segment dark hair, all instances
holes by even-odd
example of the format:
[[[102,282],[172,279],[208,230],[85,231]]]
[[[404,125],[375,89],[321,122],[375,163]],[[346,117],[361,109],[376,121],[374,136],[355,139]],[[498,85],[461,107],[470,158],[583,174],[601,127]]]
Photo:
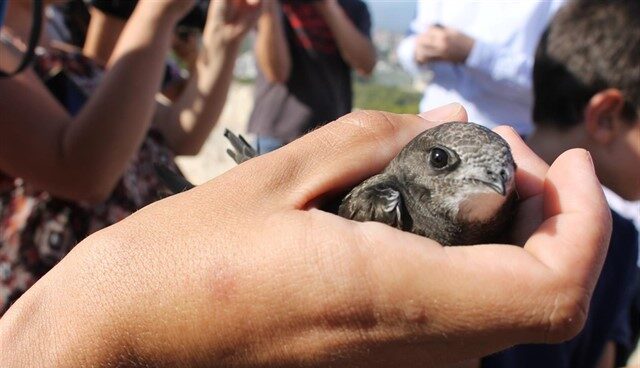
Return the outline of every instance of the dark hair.
[[[631,121],[637,119],[640,106],[640,0],[581,0],[569,3],[559,10],[541,39],[536,52],[533,75],[534,97],[533,120],[540,125],[553,125],[560,128],[568,128],[583,121],[584,110],[590,99],[597,93],[608,88],[617,88],[623,93],[626,102],[623,112],[623,119]]]
[[[91,5],[102,12],[115,17],[126,20],[131,16],[139,0],[87,0]],[[206,22],[208,8],[210,0],[197,0],[194,7],[178,24],[182,26],[203,30]]]

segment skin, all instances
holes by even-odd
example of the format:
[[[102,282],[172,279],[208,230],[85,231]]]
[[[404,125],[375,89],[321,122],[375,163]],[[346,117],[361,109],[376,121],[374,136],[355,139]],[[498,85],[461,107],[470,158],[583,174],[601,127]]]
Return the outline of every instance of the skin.
[[[258,65],[268,80],[275,83],[286,83],[289,77],[291,69],[291,59],[282,21],[282,10],[279,1],[268,1],[258,23],[258,30],[255,49]],[[312,3],[323,18],[332,33],[341,56],[350,67],[363,76],[370,75],[376,63],[376,56],[375,49],[371,41],[356,28],[336,0],[319,0]]]
[[[202,46],[191,61],[188,54],[187,62],[193,63],[190,77],[177,97],[173,98],[173,104],[158,103],[153,122],[161,131],[171,149],[178,155],[194,155],[199,152],[221,115],[233,75],[233,69],[242,39],[255,23],[263,5],[259,0],[228,0],[215,1],[210,4],[207,20],[203,33]],[[92,18],[83,50],[84,54],[100,62],[109,58],[125,24],[123,20],[92,9]],[[182,46],[174,36],[171,46]],[[183,46],[178,51],[186,51]]]
[[[108,65],[109,71],[84,108],[75,117],[71,117],[49,92],[32,70],[10,78],[0,80],[0,110],[4,111],[0,128],[4,139],[0,151],[0,170],[13,177],[22,177],[26,182],[60,197],[87,202],[99,202],[108,196],[143,139],[154,111],[154,96],[160,83],[164,66],[164,56],[168,50],[172,30],[177,21],[193,6],[193,1],[172,0],[159,3],[152,1],[141,1],[128,23]],[[14,19],[11,12],[18,9],[9,7],[6,26],[14,31],[21,28],[11,26]],[[0,67],[6,70],[11,58],[2,58]],[[3,54],[18,57],[3,45]],[[24,147],[38,147],[38,149],[25,151]]]
[[[111,56],[121,34],[127,22],[119,18],[110,16],[94,7],[90,7],[89,10],[91,18],[88,27],[84,45],[82,50],[83,54],[89,57],[102,65],[106,65]]]
[[[319,198],[359,182],[381,170],[416,135],[440,121],[466,120],[465,110],[455,103],[419,116],[360,111],[345,116],[276,151],[245,162],[208,183],[156,203],[85,240],[15,303],[0,321],[0,366],[30,366],[40,362],[54,362],[60,367],[138,362],[155,366],[366,366],[414,366],[417,361],[433,367],[496,351],[519,342],[558,342],[573,336],[581,329],[610,236],[610,215],[587,152],[575,149],[560,156],[550,168],[531,152],[509,127],[497,130],[511,145],[519,169],[516,179],[521,203],[513,241],[525,246],[495,245],[447,248],[427,239],[377,223],[358,223],[316,209]]]
[[[415,59],[418,64],[423,64],[435,61],[446,61],[456,63],[464,63],[473,48],[474,43],[474,39],[467,35],[451,27],[431,26],[416,38]]]
[[[109,196],[140,145],[153,121],[163,132],[170,147],[178,154],[194,154],[200,149],[221,113],[232,76],[231,72],[241,38],[251,26],[259,13],[260,3],[247,0],[242,8],[226,2],[216,1],[211,3],[210,16],[203,35],[204,45],[191,78],[178,100],[170,106],[156,107],[155,97],[164,72],[164,59],[170,47],[176,22],[193,6],[194,1],[170,0],[160,2],[150,0],[141,2],[124,28],[114,49],[108,53],[107,72],[102,82],[77,116],[71,117],[47,90],[31,69],[13,78],[0,80],[0,110],[4,111],[0,129],[5,139],[0,149],[0,170],[10,176],[23,178],[29,184],[62,198],[98,204]],[[11,14],[22,14],[19,8],[9,8],[7,26],[13,30],[22,30],[25,23]],[[12,58],[0,58],[0,66],[5,70],[11,70]],[[110,46],[110,33],[102,32],[100,37]],[[2,54],[12,55],[16,60],[19,56],[2,49]],[[106,25],[99,22],[97,26],[91,28],[95,31]],[[37,147],[40,149],[25,151],[23,147]]]
[[[195,155],[200,151],[218,120],[222,112],[233,76],[233,70],[241,43],[248,31],[255,25],[264,3],[259,0],[241,0],[239,1],[214,1],[210,4],[207,23],[203,32],[203,45],[196,59],[195,68],[191,70],[191,76],[179,97],[169,106],[159,105],[153,122],[160,128],[174,152],[183,155]]]

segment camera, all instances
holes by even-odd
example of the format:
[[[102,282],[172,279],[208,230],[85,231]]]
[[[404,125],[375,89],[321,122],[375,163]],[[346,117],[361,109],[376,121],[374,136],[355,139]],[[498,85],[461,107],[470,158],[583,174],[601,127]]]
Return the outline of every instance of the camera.
[[[128,19],[131,15],[137,4],[137,0],[88,0],[89,5],[109,15],[124,19]],[[179,22],[179,26],[190,28],[194,28],[199,30],[203,30],[206,22],[208,8],[210,0],[197,0],[196,4],[192,10]]]

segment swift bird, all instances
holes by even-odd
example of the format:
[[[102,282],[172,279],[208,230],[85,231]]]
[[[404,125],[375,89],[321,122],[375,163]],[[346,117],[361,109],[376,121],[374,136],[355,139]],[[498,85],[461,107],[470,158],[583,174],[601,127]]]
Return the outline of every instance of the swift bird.
[[[504,234],[515,212],[516,193],[515,186],[515,174],[516,166],[509,146],[503,138],[489,129],[473,123],[450,122],[428,129],[410,141],[382,172],[366,180],[354,188],[342,199],[337,211],[340,216],[357,221],[376,221],[435,240],[444,245],[462,245],[486,243],[499,240]],[[239,164],[258,155],[242,136],[236,136],[226,129],[225,135],[234,148],[227,153]],[[158,168],[159,175],[172,191],[179,192],[189,189],[194,186],[184,179],[166,169]]]
[[[366,180],[344,197],[338,211],[339,216],[358,221],[375,221],[436,240],[444,245],[463,245],[483,243],[498,240],[503,234],[513,216],[516,196],[515,185],[515,165],[510,148],[506,141],[493,131],[477,124],[450,122],[427,130],[411,140],[381,173]]]

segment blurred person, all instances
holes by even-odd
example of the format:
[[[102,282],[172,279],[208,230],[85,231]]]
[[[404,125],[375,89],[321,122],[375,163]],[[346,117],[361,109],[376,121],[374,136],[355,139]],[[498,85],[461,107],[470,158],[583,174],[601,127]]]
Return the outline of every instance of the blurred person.
[[[202,13],[206,14],[206,9],[201,9],[210,2],[201,0],[197,2],[200,11],[192,10],[187,17],[183,18],[175,30],[172,42],[171,53],[167,58],[167,63],[164,77],[161,88],[161,92],[157,97],[158,103],[162,105],[169,105],[177,100],[188,84],[190,75],[195,71],[198,56],[202,42],[202,30],[205,24],[206,18],[202,19]],[[130,0],[126,2],[114,2],[110,0],[91,0],[90,5],[91,21],[87,29],[87,39],[83,46],[82,53],[101,65],[104,65],[110,57],[117,41],[127,21],[135,9],[137,0]],[[219,94],[210,94],[217,98]],[[218,119],[207,119],[214,122]],[[203,47],[211,48],[207,45]]]
[[[81,48],[84,43],[90,17],[87,7],[83,0],[62,0],[53,3],[45,9],[45,15],[47,20],[46,25],[47,29],[46,33],[53,39]]]
[[[249,367],[339,366],[344,367],[414,367],[418,365],[441,366],[524,342],[558,342],[577,334],[584,322],[586,308],[606,252],[610,230],[610,215],[588,152],[578,149],[565,152],[549,167],[529,149],[513,130],[503,127],[495,130],[510,143],[518,169],[516,180],[519,213],[509,236],[510,245],[489,244],[446,248],[431,240],[378,223],[358,223],[317,209],[322,201],[379,172],[416,135],[442,121],[466,121],[466,113],[460,105],[452,104],[417,116],[365,111],[350,114],[316,130],[277,151],[252,159],[203,185],[155,203],[86,239],[16,302],[0,321],[0,367],[33,366],[43,362],[60,367],[92,366]]]
[[[351,70],[363,75],[371,74],[376,61],[375,49],[370,39],[371,21],[367,6],[362,0],[315,0],[307,1],[285,0],[268,1],[258,22],[255,48],[258,70],[255,92],[254,108],[249,120],[249,132],[257,135],[259,152],[269,152],[313,129],[350,112],[352,108],[352,91]]]
[[[506,1],[488,1],[466,0],[455,1],[433,0],[418,0],[416,17],[410,25],[407,36],[400,44],[397,50],[399,60],[404,69],[416,76],[430,75],[420,106],[421,111],[449,102],[463,102],[467,108],[471,121],[491,128],[501,124],[508,124],[525,136],[532,131],[531,113],[532,99],[531,73],[533,64],[533,55],[540,36],[553,15],[562,4],[564,0],[534,1],[526,0]]]
[[[193,1],[177,0],[157,1],[141,0],[121,32],[104,68],[78,51],[43,48],[32,68],[10,78],[0,79],[0,108],[2,112],[0,158],[0,313],[69,252],[72,247],[89,234],[114,223],[163,196],[165,188],[156,175],[153,164],[160,163],[177,170],[173,160],[174,154],[193,154],[198,151],[216,122],[223,107],[240,41],[257,19],[261,5],[256,2],[212,1],[203,36],[205,46],[200,51],[193,75],[179,98],[169,106],[157,105],[154,99],[163,76],[165,61],[177,23],[194,5]],[[13,70],[29,35],[30,2],[11,1],[7,10],[0,45],[0,70]]]
[[[552,162],[564,151],[573,148],[583,148],[591,153],[598,177],[604,186],[626,200],[640,200],[640,87],[640,18],[640,3],[634,0],[604,0],[592,1],[580,0],[568,4],[560,10],[543,36],[536,54],[533,77],[534,97],[533,115],[536,128],[528,141],[532,149],[547,162]],[[638,277],[638,233],[632,222],[613,211],[613,231],[606,260],[592,299],[586,324],[582,332],[572,340],[560,345],[534,345],[518,346],[484,359],[482,368],[519,367],[563,367],[598,368],[624,366],[626,359],[636,340],[633,335],[630,311]],[[594,224],[584,223],[582,229]]]

